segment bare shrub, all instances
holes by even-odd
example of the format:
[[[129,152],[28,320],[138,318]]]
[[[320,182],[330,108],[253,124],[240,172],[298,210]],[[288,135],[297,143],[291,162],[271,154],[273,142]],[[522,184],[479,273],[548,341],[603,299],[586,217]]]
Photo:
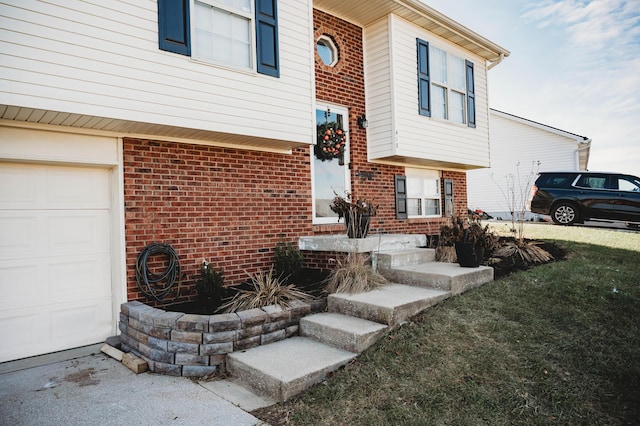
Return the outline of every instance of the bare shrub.
[[[386,278],[374,271],[372,267],[368,264],[368,257],[360,253],[349,253],[344,260],[335,259],[337,266],[331,273],[328,279],[328,283],[325,289],[328,293],[346,293],[353,294],[372,290],[388,284]]]

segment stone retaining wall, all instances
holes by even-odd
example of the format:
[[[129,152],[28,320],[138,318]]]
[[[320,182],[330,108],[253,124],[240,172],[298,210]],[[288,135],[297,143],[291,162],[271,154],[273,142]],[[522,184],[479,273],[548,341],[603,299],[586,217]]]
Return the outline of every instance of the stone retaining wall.
[[[284,309],[273,306],[227,314],[207,315],[186,314],[166,311],[133,301],[121,305],[119,328],[121,332],[120,338],[123,352],[132,352],[146,361],[151,372],[178,376],[199,377],[226,369],[226,354],[277,341],[298,334],[298,326],[300,318],[312,312],[312,305],[300,302],[292,303],[291,307]]]

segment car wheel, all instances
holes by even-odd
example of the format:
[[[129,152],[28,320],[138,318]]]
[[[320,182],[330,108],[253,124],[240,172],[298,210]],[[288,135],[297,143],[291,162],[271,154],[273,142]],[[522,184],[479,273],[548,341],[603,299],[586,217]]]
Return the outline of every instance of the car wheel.
[[[551,216],[554,222],[558,224],[565,225],[572,225],[578,221],[578,213],[576,208],[574,204],[562,202],[554,206]]]

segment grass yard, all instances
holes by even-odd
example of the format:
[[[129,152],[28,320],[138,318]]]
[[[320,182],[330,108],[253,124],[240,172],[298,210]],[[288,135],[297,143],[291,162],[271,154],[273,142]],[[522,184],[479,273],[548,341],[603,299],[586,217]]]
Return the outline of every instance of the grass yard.
[[[293,401],[259,410],[253,414],[275,426],[284,424],[299,425],[527,425],[552,424],[621,425],[639,424],[640,418],[640,234],[581,228],[570,228],[548,225],[528,225],[524,233],[526,238],[548,238],[538,233],[549,233],[569,251],[569,259],[519,272],[454,298],[427,310],[387,336],[334,376]]]

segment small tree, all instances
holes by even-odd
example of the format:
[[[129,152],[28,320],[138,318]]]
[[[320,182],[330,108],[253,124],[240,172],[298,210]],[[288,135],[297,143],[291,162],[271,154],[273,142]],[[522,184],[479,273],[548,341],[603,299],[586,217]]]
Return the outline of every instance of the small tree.
[[[304,266],[304,260],[301,251],[290,242],[285,242],[281,236],[281,241],[276,246],[274,252],[274,267],[277,277],[284,281],[287,281],[289,277],[295,277],[300,273]]]
[[[224,293],[224,278],[222,270],[216,271],[211,267],[209,262],[204,259],[200,267],[200,277],[196,284],[196,289],[199,301],[209,308],[216,308],[221,304]]]
[[[520,162],[516,162],[516,172],[505,175],[506,183],[506,189],[496,183],[507,203],[507,207],[510,214],[511,226],[510,230],[518,241],[524,241],[524,222],[531,191],[541,163],[533,160],[529,172],[525,175],[521,174],[520,169]]]
[[[540,165],[540,161],[532,161],[531,169],[527,175],[522,176],[519,169],[520,161],[516,165],[516,175],[510,174],[506,176],[507,184],[506,191],[501,190],[507,201],[511,215],[511,228],[510,230],[514,237],[515,241],[506,243],[500,247],[494,252],[494,256],[504,258],[516,256],[527,264],[534,263],[543,263],[553,259],[553,256],[545,250],[539,247],[540,242],[532,241],[526,241],[524,234],[524,226],[525,216],[535,177],[536,176]]]

